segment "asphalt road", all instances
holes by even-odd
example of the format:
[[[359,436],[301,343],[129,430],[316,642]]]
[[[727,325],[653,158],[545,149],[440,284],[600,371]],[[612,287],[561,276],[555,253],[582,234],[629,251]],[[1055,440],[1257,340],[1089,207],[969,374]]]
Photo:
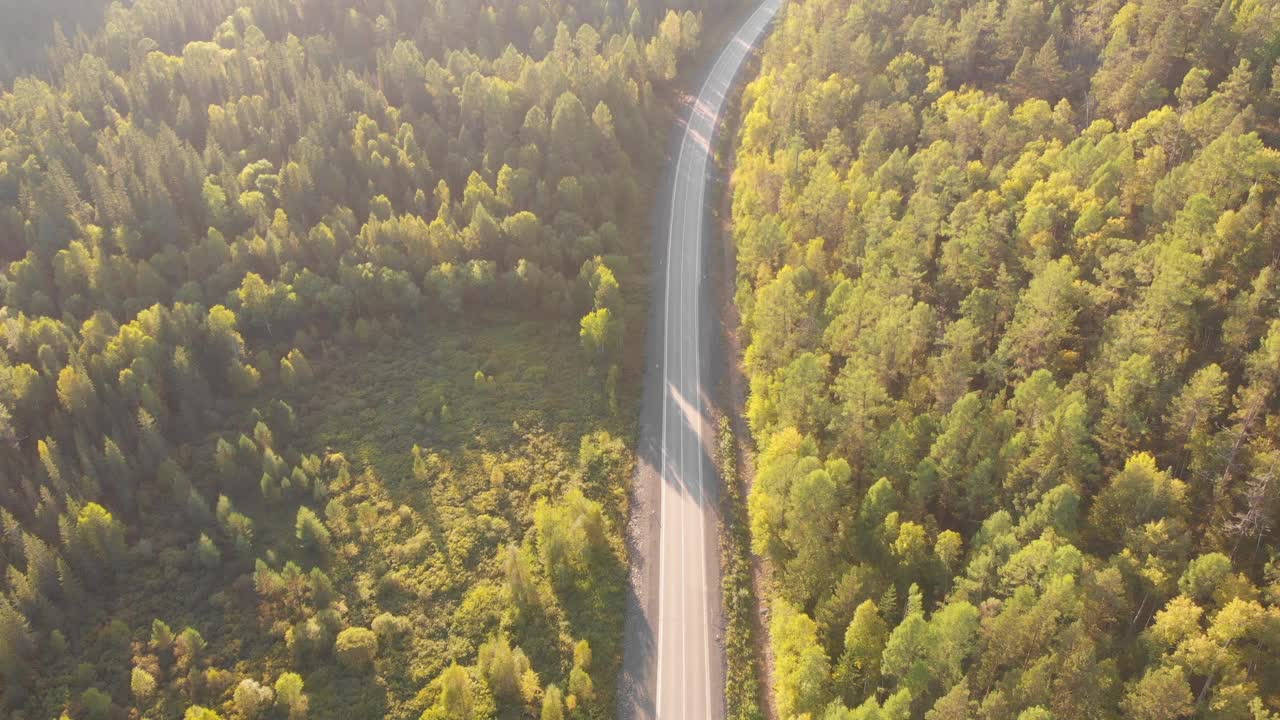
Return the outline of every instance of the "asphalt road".
[[[672,169],[668,171],[669,194],[656,220],[667,229],[658,249],[659,275],[654,301],[658,307],[651,317],[650,368],[646,374],[640,445],[643,484],[647,465],[651,492],[632,509],[656,523],[656,532],[640,532],[633,575],[634,596],[625,635],[627,647],[620,687],[620,715],[640,720],[717,720],[724,717],[724,665],[720,616],[720,579],[717,518],[718,474],[712,461],[716,433],[704,411],[714,388],[709,346],[717,330],[715,306],[706,277],[708,208],[712,145],[725,100],[744,61],[785,0],[763,0],[724,47],[688,111]]]

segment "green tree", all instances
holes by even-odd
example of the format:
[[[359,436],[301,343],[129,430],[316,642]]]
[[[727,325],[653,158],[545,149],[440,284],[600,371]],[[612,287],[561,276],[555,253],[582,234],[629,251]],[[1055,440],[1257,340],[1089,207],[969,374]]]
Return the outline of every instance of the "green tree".
[[[615,357],[621,346],[622,336],[620,321],[606,308],[600,308],[589,313],[582,318],[580,325],[580,337],[584,351],[598,363],[606,363]]]
[[[859,605],[844,635],[843,652],[833,674],[833,679],[847,706],[855,706],[867,697],[879,686],[881,657],[890,630],[881,616],[874,601],[866,600]]]
[[[481,646],[479,653],[478,669],[485,678],[496,699],[506,707],[516,707],[521,701],[521,685],[522,677],[529,669],[529,663],[524,654],[519,648],[513,649],[505,636],[500,635]]]
[[[466,669],[455,664],[446,669],[439,678],[440,694],[436,709],[446,718],[461,720],[472,720],[475,716],[475,702],[473,695],[471,676]]]
[[[305,548],[316,550],[326,550],[330,543],[330,532],[316,515],[308,508],[304,506],[297,511],[295,527],[295,535]]]
[[[133,697],[140,706],[145,706],[149,704],[157,688],[157,683],[153,675],[141,667],[134,667],[131,672],[130,686]]]
[[[35,649],[35,642],[28,619],[7,600],[0,600],[0,674],[9,682],[15,682],[23,679],[29,670],[29,656]]]
[[[302,720],[306,718],[309,704],[308,696],[303,692],[303,680],[297,673],[283,673],[277,679],[274,686],[276,706],[284,709],[287,713],[290,720]]]
[[[1130,457],[1121,472],[1117,473],[1096,497],[1089,516],[1090,525],[1098,538],[1114,547],[1123,544],[1130,533],[1147,523],[1164,519],[1182,521],[1186,514],[1186,487],[1184,483],[1157,469],[1154,458],[1145,452]]]
[[[1213,592],[1221,586],[1232,570],[1231,559],[1220,553],[1214,552],[1202,555],[1191,562],[1177,583],[1182,593],[1199,602],[1209,599]]]
[[[784,602],[778,602],[774,606],[771,628],[774,650],[777,685],[775,689],[779,713],[785,717],[817,712],[824,707],[831,697],[829,661],[816,635],[817,625],[806,615]]]
[[[1190,687],[1181,668],[1174,666],[1157,668],[1148,671],[1128,689],[1121,703],[1122,708],[1128,716],[1140,720],[1174,720],[1193,716],[1194,698]]]
[[[752,335],[752,341],[747,351],[746,362],[753,373],[761,374],[774,372],[783,365],[783,359],[797,356],[801,348],[810,346],[814,330],[814,322],[806,293],[802,289],[801,271],[785,266],[771,282],[760,288],[755,299],[749,325]]]
[[[564,716],[564,709],[563,696],[560,690],[554,685],[549,685],[544,692],[541,708],[540,716],[540,720],[563,720]]]
[[[1019,301],[1012,320],[1001,341],[998,352],[1013,368],[1015,372],[1024,376],[1044,367],[1057,375],[1073,368],[1078,342],[1077,319],[1088,298],[1079,282],[1078,271],[1071,259],[1065,257],[1048,264],[1031,280]]]
[[[340,663],[349,669],[356,671],[364,671],[371,667],[377,655],[378,645],[377,635],[369,629],[360,627],[353,627],[342,630],[337,636],[334,648],[336,656]]]
[[[83,692],[80,697],[80,704],[84,709],[86,717],[92,720],[104,720],[110,716],[113,708],[112,700],[110,695],[95,687],[90,687]]]
[[[1154,410],[1158,407],[1157,394],[1159,381],[1152,358],[1145,355],[1134,355],[1121,363],[1106,393],[1106,400],[1099,423],[1099,441],[1110,464],[1116,466],[1136,452],[1149,446],[1154,422],[1158,416]]]

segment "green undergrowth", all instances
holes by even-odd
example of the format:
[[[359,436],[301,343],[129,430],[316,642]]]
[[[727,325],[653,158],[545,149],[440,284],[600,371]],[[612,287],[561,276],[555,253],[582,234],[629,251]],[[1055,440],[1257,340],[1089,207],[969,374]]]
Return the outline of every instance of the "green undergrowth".
[[[384,347],[365,353],[353,353],[332,362],[326,377],[298,400],[298,414],[315,452],[330,447],[341,450],[352,460],[371,465],[388,478],[411,478],[413,446],[448,449],[474,460],[486,453],[518,448],[533,434],[549,433],[576,450],[576,437],[601,427],[621,436],[631,432],[634,419],[621,412],[611,414],[603,374],[586,361],[578,345],[577,328],[506,317],[440,332],[435,330],[384,342]]]
[[[376,518],[367,534],[344,538],[333,563],[335,581],[350,586],[369,623],[379,610],[410,618],[412,637],[377,665],[411,716],[427,706],[431,689],[404,703],[452,663],[474,664],[481,644],[497,634],[507,635],[529,658],[542,683],[564,684],[571,671],[574,643],[585,638],[591,642],[598,710],[612,707],[611,682],[621,658],[620,627],[625,561],[619,536],[625,520],[625,478],[631,474],[634,413],[612,411],[602,372],[587,363],[570,328],[498,317],[470,328],[409,335],[371,352],[336,359],[306,400],[298,399],[301,431],[317,453],[342,452],[360,472],[348,487],[336,487],[335,497],[351,510],[358,526],[362,517]],[[521,553],[523,564],[538,566],[534,512],[542,501],[552,505],[576,488],[605,511],[609,552],[603,571],[562,586],[539,566],[533,571],[537,609],[512,609],[510,595],[511,553]]]
[[[760,720],[763,716],[759,703],[760,687],[757,671],[757,645],[752,617],[756,604],[751,573],[750,546],[750,531],[744,511],[745,506],[738,471],[736,438],[729,420],[723,416],[719,422],[717,460],[723,479],[721,545],[722,567],[722,592],[724,599],[726,619],[726,709],[728,720]]]

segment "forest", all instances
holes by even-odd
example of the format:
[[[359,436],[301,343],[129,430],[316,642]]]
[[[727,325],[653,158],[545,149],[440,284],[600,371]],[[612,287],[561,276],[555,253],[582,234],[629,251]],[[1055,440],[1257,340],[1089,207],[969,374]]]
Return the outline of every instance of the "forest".
[[[825,720],[1275,719],[1280,716],[1280,436],[1280,126],[1280,5],[1272,0],[795,0],[786,7],[741,104],[732,210],[737,262],[736,297],[747,339],[748,419],[757,454],[748,502],[752,547],[767,564],[772,692],[780,717]]]
[[[612,718],[627,557],[623,543],[649,254],[646,220],[670,122],[672,81],[699,46],[703,17],[730,5],[726,0],[436,0],[182,0],[0,4],[0,478],[0,715],[18,720],[338,718]]]

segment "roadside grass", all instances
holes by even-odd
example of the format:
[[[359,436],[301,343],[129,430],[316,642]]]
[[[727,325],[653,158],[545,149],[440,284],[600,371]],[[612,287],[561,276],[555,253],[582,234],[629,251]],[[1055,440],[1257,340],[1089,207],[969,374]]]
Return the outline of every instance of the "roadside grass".
[[[724,484],[721,513],[722,594],[724,598],[726,625],[726,707],[728,720],[759,720],[764,717],[759,705],[760,687],[757,671],[754,617],[756,603],[751,573],[750,532],[744,510],[745,506],[737,465],[737,444],[732,425],[727,417],[721,416],[718,429],[717,458]]]

